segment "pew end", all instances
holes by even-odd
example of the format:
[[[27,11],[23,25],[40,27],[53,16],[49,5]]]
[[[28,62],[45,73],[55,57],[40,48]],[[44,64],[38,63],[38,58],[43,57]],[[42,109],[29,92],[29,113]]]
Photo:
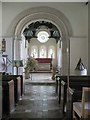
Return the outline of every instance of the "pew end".
[[[5,117],[3,116],[8,115],[15,110],[15,106],[14,97],[14,81],[12,80],[8,81],[2,81],[2,117]]]
[[[73,105],[73,118],[76,118],[77,117],[81,119],[90,119],[90,96],[89,98],[90,94],[90,87],[83,87],[82,90],[82,98],[81,102],[74,102]]]

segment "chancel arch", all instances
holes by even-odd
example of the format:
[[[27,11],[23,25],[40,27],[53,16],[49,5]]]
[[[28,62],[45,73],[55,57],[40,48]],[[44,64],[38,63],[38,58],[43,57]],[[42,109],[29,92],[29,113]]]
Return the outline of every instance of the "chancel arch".
[[[67,53],[67,48],[69,48],[69,40],[72,35],[73,35],[73,31],[71,25],[69,21],[63,13],[55,9],[49,7],[45,7],[45,6],[43,7],[37,7],[31,8],[22,12],[22,13],[18,15],[14,21],[13,22],[12,20],[13,24],[11,24],[12,31],[11,32],[14,36],[15,34],[15,41],[16,39],[16,38],[20,37],[23,30],[26,26],[28,24],[32,23],[34,21],[42,20],[51,22],[53,24],[57,27],[59,31],[61,36],[62,46],[62,74],[67,74],[68,70],[67,63],[69,61],[67,61],[69,53]],[[17,50],[15,50],[15,53],[17,53]],[[15,54],[18,56],[20,55]],[[17,45],[19,45],[18,43]],[[17,40],[18,42],[18,39]]]

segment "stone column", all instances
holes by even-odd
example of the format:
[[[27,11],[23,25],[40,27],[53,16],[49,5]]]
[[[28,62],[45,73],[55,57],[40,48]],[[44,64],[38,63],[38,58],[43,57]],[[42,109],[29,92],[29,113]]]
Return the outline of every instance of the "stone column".
[[[61,73],[62,75],[66,75],[67,73],[67,39],[64,35],[61,39],[62,43],[62,68]]]
[[[15,37],[15,40],[14,40],[14,60],[20,60],[20,40],[22,39],[20,37]],[[16,67],[14,67],[14,74],[17,74],[17,70]],[[18,68],[19,69],[19,68]],[[19,70],[18,71],[19,71]]]
[[[70,39],[71,38],[67,37],[67,75],[70,75]]]
[[[16,37],[14,41],[14,59],[19,60],[20,58],[20,42],[21,38],[17,37]]]
[[[57,57],[58,69],[61,74],[62,61],[62,44],[61,46],[62,42],[63,41],[59,40],[57,46]]]

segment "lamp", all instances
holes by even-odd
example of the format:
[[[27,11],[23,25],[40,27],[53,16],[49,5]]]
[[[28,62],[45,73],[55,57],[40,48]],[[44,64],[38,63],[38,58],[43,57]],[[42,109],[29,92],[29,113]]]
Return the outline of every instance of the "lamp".
[[[2,41],[2,52],[5,52],[6,50],[6,42],[4,38]]]
[[[0,41],[0,55],[2,52],[2,41]]]
[[[18,76],[18,69],[19,67],[23,67],[23,61],[21,60],[12,60],[12,63],[13,67],[16,67],[16,73]]]

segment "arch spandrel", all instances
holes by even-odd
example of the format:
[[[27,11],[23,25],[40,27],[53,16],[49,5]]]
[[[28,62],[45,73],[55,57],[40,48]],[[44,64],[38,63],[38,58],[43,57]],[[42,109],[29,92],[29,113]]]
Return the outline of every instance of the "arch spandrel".
[[[58,26],[59,26],[60,31],[62,28],[62,32],[64,35],[67,31],[67,35],[69,36],[73,36],[73,31],[70,23],[66,16],[61,12],[58,10],[54,8],[42,6],[43,7],[36,7],[30,8],[24,11],[19,14],[18,15],[11,23],[7,32],[7,35],[10,35],[11,33],[11,36],[15,35],[16,29],[19,24],[22,23],[21,27],[22,26],[26,25],[20,21],[23,21],[21,20],[27,19],[25,18],[29,18],[29,20],[31,20],[31,16],[35,16],[33,17],[37,16],[37,19],[41,19],[41,16],[43,20],[44,19],[46,19],[50,21],[52,22],[52,21]],[[27,21],[25,20],[28,24],[28,20],[28,19],[27,20]],[[42,17],[41,15],[38,14],[42,14]],[[47,14],[49,15],[44,15]],[[54,18],[53,20],[53,16]],[[57,18],[56,20],[55,18]],[[54,20],[54,19],[55,19],[55,22]],[[64,27],[64,31],[63,29]],[[65,30],[66,28],[66,32]],[[33,21],[33,18],[32,19]],[[50,20],[49,19],[50,17]]]

